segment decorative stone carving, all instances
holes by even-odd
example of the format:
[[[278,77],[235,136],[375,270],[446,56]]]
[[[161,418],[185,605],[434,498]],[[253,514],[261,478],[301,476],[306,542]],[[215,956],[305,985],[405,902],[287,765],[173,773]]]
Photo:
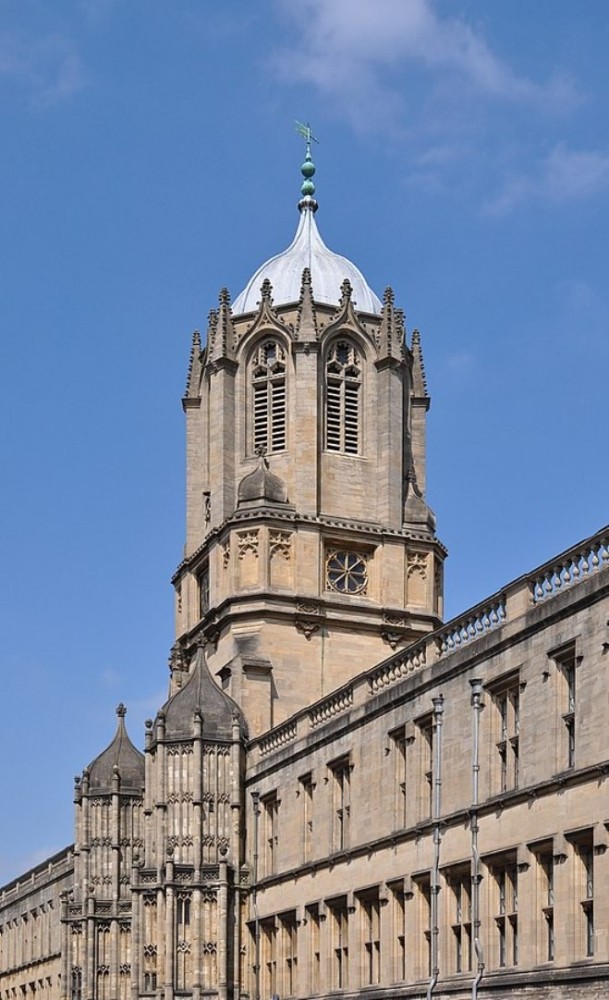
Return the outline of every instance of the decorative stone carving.
[[[292,533],[284,531],[270,529],[269,534],[269,554],[271,559],[276,556],[280,556],[289,561],[291,557],[291,543]]]
[[[259,531],[257,530],[238,532],[238,556],[239,560],[243,560],[248,553],[252,553],[257,559],[259,552]]]
[[[427,580],[427,556],[423,553],[412,553],[408,556],[407,569],[407,574],[409,578],[415,573],[419,573],[423,580]]]
[[[297,601],[296,608],[298,613],[309,615],[321,615],[322,609],[319,602],[306,600]]]
[[[381,636],[384,641],[388,643],[391,648],[395,650],[404,637],[403,633],[384,628],[381,631]]]
[[[295,626],[298,631],[305,635],[306,639],[310,640],[313,634],[314,634],[320,629],[321,625],[320,621],[307,618],[297,617],[295,619]]]

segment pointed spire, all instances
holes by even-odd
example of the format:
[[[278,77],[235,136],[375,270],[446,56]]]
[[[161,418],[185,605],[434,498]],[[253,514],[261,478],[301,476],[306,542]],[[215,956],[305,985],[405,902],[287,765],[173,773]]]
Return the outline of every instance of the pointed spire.
[[[309,268],[305,268],[302,273],[302,280],[298,311],[297,336],[302,339],[309,340],[317,339],[318,333],[317,321],[312,288],[311,273]]]
[[[216,361],[226,358],[234,359],[235,338],[229,292],[226,288],[222,288],[219,294],[219,303],[218,310],[210,312],[210,329],[208,335],[208,361]]]
[[[200,399],[200,386],[202,367],[202,361],[201,342],[199,330],[193,332],[184,400],[191,400]]]
[[[428,399],[428,391],[421,344],[420,334],[418,330],[414,330],[412,335],[411,350],[412,350],[413,362],[412,372],[413,376],[413,395],[418,398]]]

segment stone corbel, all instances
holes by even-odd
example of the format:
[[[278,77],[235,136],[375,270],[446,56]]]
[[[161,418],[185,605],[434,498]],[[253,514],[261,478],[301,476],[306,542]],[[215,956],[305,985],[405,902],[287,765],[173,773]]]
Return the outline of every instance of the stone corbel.
[[[392,630],[384,627],[381,631],[381,638],[394,650],[397,648],[401,641],[405,639],[404,633]]]
[[[316,633],[321,628],[321,622],[313,618],[306,618],[302,616],[297,616],[295,619],[295,624],[296,630],[304,634],[307,640],[311,639],[312,635]]]

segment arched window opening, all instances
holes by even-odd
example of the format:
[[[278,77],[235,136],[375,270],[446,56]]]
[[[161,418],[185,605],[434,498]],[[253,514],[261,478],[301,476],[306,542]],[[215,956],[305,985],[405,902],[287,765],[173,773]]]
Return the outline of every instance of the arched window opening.
[[[326,401],[325,446],[327,450],[356,455],[360,449],[360,404],[361,372],[357,351],[352,343],[342,340],[335,343],[329,351],[326,364]]]
[[[270,339],[262,342],[254,353],[251,365],[251,378],[253,393],[253,448],[255,452],[267,454],[285,450],[286,446],[286,363],[284,350],[276,340]]]

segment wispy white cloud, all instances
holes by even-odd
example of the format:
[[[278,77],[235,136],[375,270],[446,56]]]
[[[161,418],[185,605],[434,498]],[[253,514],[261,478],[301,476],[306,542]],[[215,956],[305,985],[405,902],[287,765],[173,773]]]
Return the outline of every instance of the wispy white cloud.
[[[484,97],[536,106],[541,110],[564,111],[580,100],[574,83],[565,76],[557,75],[542,83],[521,76],[492,49],[482,34],[460,17],[440,17],[432,0],[322,0],[302,0],[297,5],[290,0],[278,0],[286,18],[297,26],[297,41],[279,55],[279,68],[286,79],[304,81],[335,100],[359,127],[370,124],[366,117],[373,111],[380,111],[383,119],[387,118],[387,101],[394,112],[401,100],[395,74],[413,66],[431,71],[434,85],[442,76]]]
[[[487,202],[485,207],[487,214],[499,216],[506,215],[523,203],[533,201],[561,204],[583,200],[609,190],[609,151],[587,150],[573,150],[562,143],[555,146],[549,154],[536,163],[528,174],[521,173],[510,176],[498,194]]]
[[[5,32],[0,34],[0,80],[11,81],[23,89],[34,106],[41,108],[51,107],[70,97],[82,88],[86,82],[84,67],[79,53],[73,43],[63,36],[56,34],[30,41],[14,33]]]

